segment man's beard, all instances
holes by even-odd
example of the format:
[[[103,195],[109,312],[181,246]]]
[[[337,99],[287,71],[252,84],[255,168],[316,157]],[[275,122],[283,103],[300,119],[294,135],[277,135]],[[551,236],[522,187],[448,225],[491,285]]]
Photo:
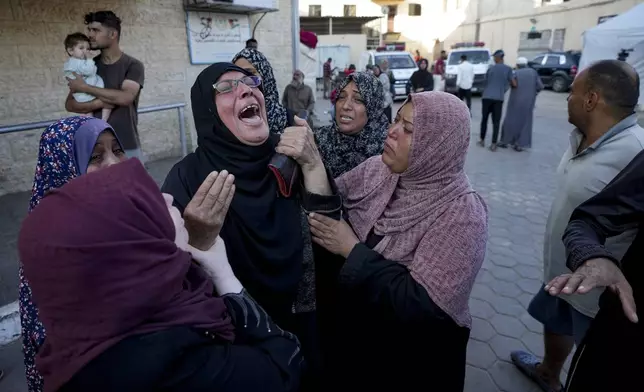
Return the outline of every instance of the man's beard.
[[[106,46],[100,45],[96,42],[90,42],[90,49],[93,50],[101,50],[105,49]]]
[[[291,85],[295,87],[298,87],[302,85],[302,81],[294,79],[291,81]]]

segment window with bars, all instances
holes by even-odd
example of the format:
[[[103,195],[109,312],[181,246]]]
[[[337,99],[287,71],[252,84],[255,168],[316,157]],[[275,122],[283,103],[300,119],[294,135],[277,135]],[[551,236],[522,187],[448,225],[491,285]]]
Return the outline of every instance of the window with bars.
[[[309,16],[312,17],[321,17],[322,15],[321,9],[321,5],[309,5]]]
[[[420,16],[421,14],[421,5],[412,3],[413,4],[409,4],[409,10],[408,15],[411,16]]]
[[[347,17],[355,17],[356,15],[356,5],[344,5],[344,16]]]

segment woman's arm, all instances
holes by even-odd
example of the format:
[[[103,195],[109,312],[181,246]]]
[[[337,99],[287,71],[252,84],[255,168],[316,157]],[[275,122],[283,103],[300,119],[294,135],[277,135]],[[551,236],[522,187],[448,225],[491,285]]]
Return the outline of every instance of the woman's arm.
[[[287,128],[281,136],[276,152],[280,153],[292,158],[300,165],[303,175],[303,180],[305,190],[310,193],[325,196],[333,196],[333,191],[330,180],[315,141],[315,137],[306,120],[296,117],[295,120],[296,126]]]
[[[224,300],[235,327],[235,344],[260,348],[271,360],[273,364],[280,368],[282,374],[287,375],[292,378],[299,373],[302,359],[299,340],[292,333],[282,330],[250,295],[243,287],[233,272],[227,257],[225,245],[221,237],[217,237],[217,241],[213,247],[205,252],[194,249],[190,250],[193,257],[212,279],[216,291]],[[289,380],[290,385],[294,382]]]
[[[214,340],[201,331],[186,327],[173,327],[159,332],[129,337],[112,346],[77,372],[67,384],[60,388],[59,392],[108,392],[119,391],[128,392],[161,390],[170,392],[201,391],[235,392],[242,391],[290,392],[297,391],[300,383],[302,356],[298,353],[291,359],[292,354],[298,347],[292,340],[276,337],[254,345],[240,345]]]
[[[484,260],[487,236],[486,210],[484,203],[472,203],[463,201],[444,214],[451,214],[458,209],[459,219],[438,219],[429,228],[414,250],[409,249],[413,254],[413,259],[406,267],[393,260],[388,260],[379,253],[360,243],[357,236],[345,222],[338,222],[313,214],[309,219],[314,242],[334,253],[346,257],[346,261],[340,272],[338,280],[341,293],[356,302],[356,306],[373,308],[374,312],[397,322],[408,323],[426,320],[446,320],[462,324],[466,321],[453,319],[449,316],[457,317],[461,309],[467,309],[467,304],[474,280]],[[444,306],[456,310],[454,314],[447,315]]]
[[[580,205],[573,213],[563,238],[567,251],[567,265],[573,272],[589,259],[600,258],[607,258],[615,262],[619,262],[604,246],[606,239],[620,234],[630,229],[636,228],[644,218],[644,153],[639,153],[624,170],[617,175],[603,190],[590,199]]]

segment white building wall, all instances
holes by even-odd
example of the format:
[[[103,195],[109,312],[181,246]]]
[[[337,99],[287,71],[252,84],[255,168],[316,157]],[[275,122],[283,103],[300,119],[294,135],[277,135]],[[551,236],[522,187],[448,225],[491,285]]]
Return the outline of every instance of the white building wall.
[[[492,50],[503,49],[506,53],[506,60],[509,64],[515,62],[519,48],[519,39],[520,33],[529,31],[532,25],[529,19],[537,19],[536,30],[546,30],[565,29],[564,50],[582,50],[582,35],[584,31],[597,25],[599,17],[621,13],[644,1],[642,0],[571,0],[567,2],[561,1],[553,4],[541,5],[541,0],[462,0],[467,3],[463,13],[463,23],[453,28],[447,28],[443,33],[444,47],[448,49],[454,42],[475,41],[476,23],[479,13],[481,22],[479,38]]]

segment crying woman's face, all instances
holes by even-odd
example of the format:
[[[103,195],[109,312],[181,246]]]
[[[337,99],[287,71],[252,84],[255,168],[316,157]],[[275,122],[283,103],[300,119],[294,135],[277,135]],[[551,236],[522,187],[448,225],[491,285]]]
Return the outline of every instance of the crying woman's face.
[[[258,87],[251,87],[239,81],[229,92],[220,92],[215,89],[215,103],[218,114],[223,123],[230,131],[241,143],[252,146],[261,145],[268,139],[269,131],[264,96]],[[224,73],[216,82],[240,80],[246,76],[245,74],[235,71]]]

